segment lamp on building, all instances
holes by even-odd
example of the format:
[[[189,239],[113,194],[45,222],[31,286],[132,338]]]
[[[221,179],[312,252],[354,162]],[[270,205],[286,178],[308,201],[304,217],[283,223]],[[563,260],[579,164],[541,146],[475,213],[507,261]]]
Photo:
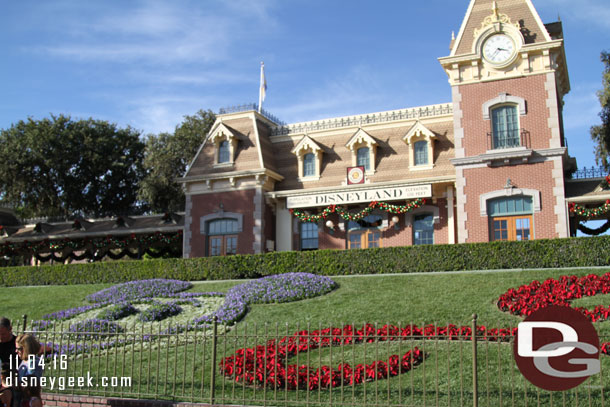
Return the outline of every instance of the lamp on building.
[[[334,234],[334,228],[335,226],[333,221],[331,220],[327,220],[325,224],[327,228],[328,228],[331,235]]]
[[[394,226],[394,229],[397,230],[399,229],[399,217],[396,215],[394,215],[391,219],[392,222]]]

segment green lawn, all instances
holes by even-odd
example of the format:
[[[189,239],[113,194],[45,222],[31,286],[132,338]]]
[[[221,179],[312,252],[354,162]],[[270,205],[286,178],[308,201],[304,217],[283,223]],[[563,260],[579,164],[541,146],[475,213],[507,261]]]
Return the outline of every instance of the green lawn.
[[[298,329],[314,329],[351,323],[438,324],[470,325],[473,313],[478,314],[479,324],[489,327],[514,327],[521,319],[499,311],[495,304],[497,298],[509,288],[562,275],[604,274],[610,269],[593,270],[498,272],[476,273],[358,276],[354,277],[332,277],[340,286],[329,295],[293,303],[253,305],[245,318],[224,337],[219,338],[217,362],[237,349],[265,343],[269,334],[290,335]],[[229,404],[249,400],[274,399],[272,404],[299,405],[323,403],[330,405],[382,405],[387,402],[393,405],[439,404],[444,405],[472,404],[471,342],[424,341],[405,341],[321,349],[290,359],[287,363],[307,364],[314,367],[329,365],[335,367],[342,362],[353,364],[387,359],[389,355],[403,353],[414,346],[422,347],[427,355],[425,363],[410,372],[388,380],[381,380],[357,386],[345,386],[334,390],[287,392],[280,389],[249,388],[219,376],[216,385],[217,397],[225,397],[222,401]],[[188,345],[176,346],[168,341],[158,346],[109,350],[110,360],[97,354],[74,362],[71,372],[93,371],[99,375],[122,373],[133,378],[137,385],[130,390],[131,394],[158,393],[181,399],[209,399],[211,355],[211,339],[191,335]],[[601,405],[601,383],[594,377],[577,391],[557,394],[540,392],[525,382],[514,366],[510,344],[482,343],[478,346],[480,405],[517,405],[526,397],[531,404],[552,405]],[[80,285],[76,286],[1,288],[0,292],[5,300],[3,312],[12,319],[26,313],[34,320],[46,313],[85,304],[84,296],[110,285]],[[240,281],[195,283],[191,291],[225,291]],[[579,299],[575,305],[593,308],[597,304],[609,305],[610,295]],[[595,324],[603,342],[610,341],[610,321]],[[602,355],[602,370],[610,372],[610,357]],[[610,400],[610,389],[605,382],[605,400]]]

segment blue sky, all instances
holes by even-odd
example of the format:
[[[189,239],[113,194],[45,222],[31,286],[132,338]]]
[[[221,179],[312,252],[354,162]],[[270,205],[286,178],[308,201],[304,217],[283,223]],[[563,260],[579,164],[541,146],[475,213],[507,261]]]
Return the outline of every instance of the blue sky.
[[[437,58],[447,55],[452,31],[458,32],[469,0],[391,1],[268,0],[132,1],[23,0],[18,2],[3,0],[0,18],[0,47],[4,55],[0,70],[0,129],[29,116],[40,118],[62,113],[78,118],[93,117],[140,129],[144,134],[172,131],[184,116],[206,108],[216,112],[219,108],[258,101],[259,71],[260,61],[265,61],[268,89],[264,108],[286,122],[292,122],[450,102],[450,86]],[[599,122],[599,104],[595,93],[601,86],[600,50],[610,49],[610,3],[606,0],[533,0],[543,22],[563,20],[567,58],[572,90],[565,98],[565,126],[571,154],[576,157],[580,167],[594,165],[588,127]]]

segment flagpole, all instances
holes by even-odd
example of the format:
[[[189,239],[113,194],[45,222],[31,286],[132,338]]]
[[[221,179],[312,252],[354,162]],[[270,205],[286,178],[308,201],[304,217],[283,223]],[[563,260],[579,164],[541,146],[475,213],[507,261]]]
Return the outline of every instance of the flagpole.
[[[260,81],[259,94],[258,112],[261,113],[262,111],[262,104],[265,98],[266,94],[266,88],[267,88],[264,71],[264,62],[261,61]]]

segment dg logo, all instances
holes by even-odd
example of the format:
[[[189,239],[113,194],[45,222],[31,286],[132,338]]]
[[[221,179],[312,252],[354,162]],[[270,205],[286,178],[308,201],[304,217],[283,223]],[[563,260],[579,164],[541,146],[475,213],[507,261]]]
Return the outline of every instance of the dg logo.
[[[599,352],[600,354],[599,338],[593,325],[582,313],[569,307],[559,306],[548,306],[534,312],[518,325],[517,335],[514,345],[514,356],[519,369],[526,379],[536,386],[546,390],[557,391],[564,391],[578,386],[589,377],[600,372]]]

